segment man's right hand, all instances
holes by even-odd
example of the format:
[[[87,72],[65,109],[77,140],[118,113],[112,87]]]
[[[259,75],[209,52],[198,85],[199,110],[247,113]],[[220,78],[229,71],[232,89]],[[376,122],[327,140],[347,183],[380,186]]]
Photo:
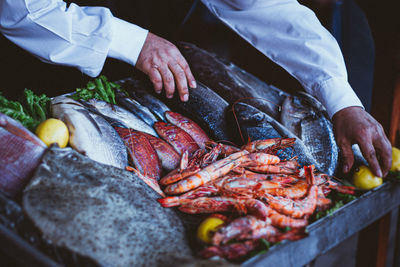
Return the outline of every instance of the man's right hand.
[[[192,74],[188,64],[176,46],[168,41],[149,32],[139,56],[135,67],[148,75],[157,93],[161,93],[162,88],[164,88],[167,97],[172,99],[175,89],[175,85],[176,85],[181,101],[187,101],[189,96],[188,87],[195,88],[196,86],[196,82]]]

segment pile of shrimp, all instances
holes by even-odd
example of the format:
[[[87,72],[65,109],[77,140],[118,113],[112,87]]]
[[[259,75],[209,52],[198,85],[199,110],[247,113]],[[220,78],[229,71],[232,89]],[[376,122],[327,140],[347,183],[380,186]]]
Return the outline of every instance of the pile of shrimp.
[[[314,212],[324,210],[330,207],[331,201],[327,196],[332,189],[347,194],[354,194],[354,188],[338,184],[327,175],[316,172],[314,166],[305,166],[301,169],[295,158],[283,161],[277,155],[279,150],[292,146],[295,140],[290,138],[276,138],[254,141],[240,148],[208,140],[204,149],[198,149],[190,159],[187,152],[182,154],[179,168],[164,176],[159,182],[165,194],[170,195],[158,200],[163,207],[177,207],[180,211],[191,214],[206,213],[220,213],[229,214],[225,218],[226,223],[215,232],[212,237],[212,244],[201,251],[200,255],[205,258],[217,256],[229,259],[237,259],[246,255],[251,251],[259,247],[261,238],[274,243],[285,239],[296,240],[305,237],[304,229],[308,225],[310,217]]]

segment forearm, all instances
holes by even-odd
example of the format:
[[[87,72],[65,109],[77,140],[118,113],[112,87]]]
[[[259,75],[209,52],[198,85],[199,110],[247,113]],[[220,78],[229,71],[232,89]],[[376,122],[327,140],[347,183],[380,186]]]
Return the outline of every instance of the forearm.
[[[115,18],[107,8],[99,7],[79,7],[73,3],[68,8],[62,0],[47,1],[15,0],[5,0],[0,2],[0,31],[8,38],[19,46],[35,55],[45,62],[76,67],[89,76],[96,76],[100,73],[105,61],[106,57],[113,57],[135,65],[148,31],[134,25]]]
[[[347,74],[343,58],[340,49],[335,40],[330,34],[320,23],[312,11],[301,5],[296,0],[241,1],[227,0],[223,1],[203,0],[208,8],[227,25],[240,35],[262,53],[281,66],[301,83],[305,90],[320,100],[327,109],[331,117],[338,111],[346,107],[362,105],[347,81]]]

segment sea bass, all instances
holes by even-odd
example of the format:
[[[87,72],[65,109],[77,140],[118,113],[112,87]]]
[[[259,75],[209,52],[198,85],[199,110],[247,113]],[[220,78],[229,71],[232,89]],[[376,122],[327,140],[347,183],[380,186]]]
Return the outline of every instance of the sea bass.
[[[117,133],[105,119],[98,115],[90,112],[80,103],[70,98],[63,96],[59,96],[52,99],[51,104],[51,113],[53,117],[60,119],[66,123],[70,133],[70,138],[69,142],[71,146],[79,152],[87,156],[93,160],[109,165],[121,168],[125,168],[128,164],[127,152],[123,142]]]
[[[104,101],[95,99],[91,99],[86,102],[93,107],[99,112],[103,115],[114,120],[118,125],[114,125],[111,123],[113,126],[121,126],[150,134],[150,135],[157,136],[157,134],[154,129],[138,117],[132,113],[125,109],[117,105],[112,105]]]
[[[278,122],[263,112],[247,104],[238,102],[234,105],[234,109],[237,120],[241,130],[251,141],[265,139],[280,137],[283,138],[295,138],[296,140],[293,146],[293,151],[289,148],[285,149],[279,153],[279,157],[286,159],[296,156],[298,157],[298,162],[302,165],[315,165],[318,170],[321,171],[319,162],[317,162],[303,142]]]
[[[231,131],[225,117],[226,111],[229,107],[228,103],[216,93],[205,85],[198,81],[197,84],[197,88],[189,90],[189,99],[187,102],[183,102],[176,98],[170,99],[164,98],[163,100],[170,106],[180,113],[196,122],[213,140],[231,140]]]
[[[197,80],[202,82],[231,104],[237,101],[248,103],[271,116],[275,119],[279,119],[279,107],[284,99],[288,94],[274,87],[267,84],[256,77],[233,64],[220,59],[215,55],[204,50],[190,43],[181,42],[178,45],[185,58],[188,62],[193,73]]]

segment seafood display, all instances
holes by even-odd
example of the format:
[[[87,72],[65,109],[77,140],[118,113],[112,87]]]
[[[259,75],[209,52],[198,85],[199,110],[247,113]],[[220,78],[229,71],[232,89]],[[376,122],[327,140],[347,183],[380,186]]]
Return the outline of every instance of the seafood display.
[[[170,99],[154,93],[152,85],[143,74],[112,84],[103,76],[95,81],[105,83],[95,91],[104,95],[111,90],[110,101],[80,97],[93,94],[92,83],[80,90],[81,95],[58,96],[51,100],[51,115],[63,121],[68,127],[70,148],[47,147],[27,130],[0,113],[0,145],[7,148],[0,158],[0,189],[13,197],[23,189],[35,170],[34,176],[22,195],[24,212],[41,232],[53,245],[94,260],[98,265],[115,266],[156,266],[175,263],[177,250],[180,257],[191,262],[199,259],[193,256],[187,240],[200,220],[211,214],[223,217],[225,221],[213,232],[209,244],[197,242],[196,254],[206,259],[216,256],[231,260],[242,260],[261,247],[264,242],[275,243],[285,240],[298,240],[307,236],[306,227],[317,218],[317,214],[327,210],[336,204],[332,194],[353,195],[354,187],[344,185],[333,177],[338,170],[339,152],[333,135],[332,124],[320,103],[307,94],[290,94],[267,84],[236,66],[222,61],[215,56],[190,44],[180,43],[197,80],[197,88],[190,89],[188,102],[182,102],[176,97]],[[14,142],[24,149],[14,151],[8,149]],[[22,160],[25,168],[18,168]]]
[[[354,194],[354,188],[339,184],[326,174],[318,173],[313,165],[300,167],[295,159],[281,160],[278,156],[280,149],[286,149],[295,144],[295,139],[274,138],[254,141],[234,150],[228,149],[234,153],[228,154],[222,153],[223,143],[207,142],[206,152],[201,149],[195,152],[193,158],[183,159],[179,169],[163,177],[160,182],[164,187],[164,192],[170,196],[157,200],[165,208],[176,207],[184,213],[195,214],[228,213],[230,219],[213,235],[211,246],[205,248],[200,254],[204,257],[218,256],[229,259],[239,259],[258,247],[258,243],[261,238],[274,243],[285,239],[296,240],[306,236],[304,229],[309,223],[310,217],[317,211],[323,211],[330,207],[331,201],[327,196],[333,190],[347,194]],[[211,155],[214,160],[206,161]],[[284,231],[289,227],[291,231]]]

